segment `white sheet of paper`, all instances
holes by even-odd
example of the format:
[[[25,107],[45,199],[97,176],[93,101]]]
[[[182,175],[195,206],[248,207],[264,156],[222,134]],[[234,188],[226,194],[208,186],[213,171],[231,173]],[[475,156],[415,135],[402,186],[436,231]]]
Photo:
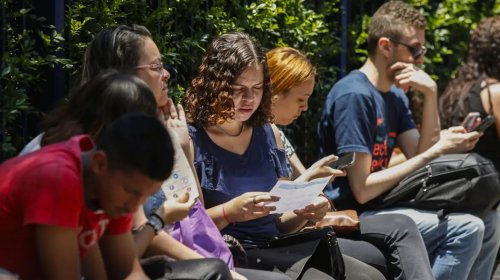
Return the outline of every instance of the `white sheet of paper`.
[[[319,196],[319,195],[329,181],[331,176],[328,177],[318,178],[308,182],[280,181],[277,182],[270,192],[271,195],[280,197],[280,201],[267,204],[265,205],[276,206],[276,210],[270,213],[282,213],[303,208],[313,202],[315,198]]]
[[[198,190],[195,179],[186,157],[174,133],[170,133],[175,152],[174,164],[171,176],[168,177],[163,183],[161,187],[165,195],[167,200],[172,199],[176,199],[180,196],[184,194],[187,189],[189,193],[190,200],[198,197],[199,195]]]

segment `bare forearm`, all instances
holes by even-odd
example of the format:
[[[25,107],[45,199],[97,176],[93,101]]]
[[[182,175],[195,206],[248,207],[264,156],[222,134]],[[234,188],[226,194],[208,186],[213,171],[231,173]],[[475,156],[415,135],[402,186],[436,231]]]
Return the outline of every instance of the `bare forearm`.
[[[134,275],[141,276],[134,279],[142,279],[145,277],[135,252],[135,247],[133,237],[131,233],[128,232],[117,235],[113,235],[106,233],[102,236],[99,242],[100,251],[105,264],[107,274],[109,279],[124,279],[132,274]]]
[[[296,177],[294,180],[294,181],[299,182],[307,182],[311,180],[311,178],[310,174],[306,171],[305,173],[300,174],[300,176]]]
[[[128,276],[119,278],[112,278],[115,279],[136,280],[147,279],[149,279],[142,269],[142,268],[137,258],[135,258],[132,269]]]
[[[295,179],[302,175],[306,170],[306,169],[296,154],[294,153],[293,155],[288,158],[290,166],[292,167],[292,179]]]
[[[439,140],[440,130],[440,123],[438,110],[436,93],[432,92],[427,94],[424,99],[422,117],[422,124],[421,128],[417,154],[420,154],[428,149]]]
[[[138,231],[134,233],[134,240],[135,248],[137,256],[142,257],[142,256],[154,238],[155,236],[154,230],[151,226],[143,225]]]
[[[99,247],[96,243],[81,260],[82,275],[86,279],[107,279],[107,277],[103,259],[102,258]]]
[[[204,258],[204,257],[195,251],[189,248],[171,236],[164,232],[160,232],[153,240],[146,253],[147,256],[162,255],[166,255],[172,258],[179,260],[195,259]]]
[[[225,228],[225,227],[229,225],[229,222],[224,218],[223,211],[223,205],[217,205],[219,206],[215,206],[209,209],[207,209],[207,212],[210,217],[214,222],[219,230],[221,230]]]
[[[40,264],[42,275],[39,276],[44,279],[80,279],[80,261],[78,251],[77,237],[77,233],[76,229],[72,229],[48,225],[40,225],[34,225],[36,246],[34,249],[38,258]],[[62,244],[66,244],[63,246],[59,246]]]
[[[415,170],[425,165],[425,164],[438,156],[438,154],[429,150],[425,152],[393,167],[372,173],[367,177],[365,186],[364,187],[362,199],[358,199],[358,202],[365,203],[396,186],[399,182]]]
[[[278,228],[282,233],[289,233],[296,232],[302,228],[307,223],[306,219],[302,218],[291,212],[286,212],[288,213],[284,213],[280,218],[279,217],[277,222]]]

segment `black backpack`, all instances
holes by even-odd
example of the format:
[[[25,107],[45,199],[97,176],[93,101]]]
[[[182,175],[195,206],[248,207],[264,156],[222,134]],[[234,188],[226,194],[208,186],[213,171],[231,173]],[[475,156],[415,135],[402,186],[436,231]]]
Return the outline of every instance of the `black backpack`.
[[[491,161],[475,153],[466,154],[451,154],[442,156],[430,162],[425,166],[417,170],[405,178],[394,188],[371,201],[369,206],[374,209],[382,209],[390,207],[404,207],[437,211],[441,218],[445,217],[447,213],[456,212],[462,212],[481,215],[494,208],[500,200],[500,185],[498,172]]]

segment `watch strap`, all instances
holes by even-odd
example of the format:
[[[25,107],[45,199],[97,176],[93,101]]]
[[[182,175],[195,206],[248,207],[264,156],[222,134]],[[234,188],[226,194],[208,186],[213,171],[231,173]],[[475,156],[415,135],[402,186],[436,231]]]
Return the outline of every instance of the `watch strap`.
[[[157,214],[153,213],[149,218],[147,222],[146,221],[146,225],[150,226],[154,231],[156,236],[158,234],[160,230],[162,230],[164,226],[164,222],[163,221]]]

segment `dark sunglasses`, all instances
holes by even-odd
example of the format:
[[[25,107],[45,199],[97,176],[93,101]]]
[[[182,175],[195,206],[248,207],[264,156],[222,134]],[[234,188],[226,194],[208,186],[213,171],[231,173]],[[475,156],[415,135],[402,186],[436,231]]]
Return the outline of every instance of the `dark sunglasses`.
[[[395,40],[391,38],[389,38],[389,40],[397,44],[400,44],[406,47],[410,51],[413,58],[416,59],[417,59],[425,55],[427,51],[427,49],[425,46],[415,47],[397,40]]]

